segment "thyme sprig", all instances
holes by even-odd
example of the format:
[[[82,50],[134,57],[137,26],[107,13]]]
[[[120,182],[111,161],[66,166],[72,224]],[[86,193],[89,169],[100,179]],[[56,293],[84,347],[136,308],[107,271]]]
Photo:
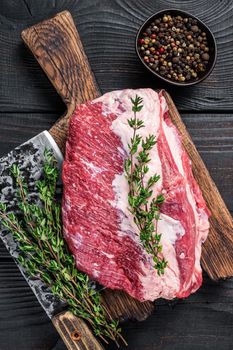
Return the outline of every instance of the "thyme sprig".
[[[128,124],[133,130],[133,135],[128,145],[130,157],[124,162],[124,168],[129,187],[128,202],[130,211],[133,215],[134,221],[138,228],[140,233],[140,239],[146,252],[152,255],[155,269],[156,269],[159,275],[163,274],[168,262],[161,256],[162,249],[161,240],[161,233],[158,233],[158,221],[160,217],[160,207],[165,199],[161,193],[155,198],[150,199],[153,194],[153,185],[160,180],[160,175],[156,174],[152,175],[145,183],[145,175],[149,172],[150,152],[156,143],[155,135],[150,134],[144,139],[136,132],[141,128],[145,127],[144,122],[137,117],[137,113],[141,111],[143,107],[143,99],[136,95],[135,99],[131,98],[133,115],[133,118],[128,119]]]
[[[0,207],[0,214],[1,224],[12,233],[15,238],[19,243],[20,253],[18,260],[25,268],[29,275],[39,277],[51,288],[52,292],[66,301],[70,309],[75,315],[88,321],[92,328],[95,334],[107,343],[108,338],[114,341],[118,344],[118,338],[125,342],[121,334],[121,330],[117,321],[113,320],[102,303],[100,292],[92,288],[88,276],[76,269],[74,258],[69,251],[62,234],[61,211],[61,205],[55,200],[56,194],[56,186],[59,174],[56,161],[52,153],[46,150],[45,153],[45,162],[43,168],[43,179],[37,182],[36,186],[39,194],[40,205],[31,203],[28,188],[17,165],[13,165],[12,170],[12,174],[16,181],[19,203],[22,219],[17,215],[7,210],[7,206],[1,202]]]

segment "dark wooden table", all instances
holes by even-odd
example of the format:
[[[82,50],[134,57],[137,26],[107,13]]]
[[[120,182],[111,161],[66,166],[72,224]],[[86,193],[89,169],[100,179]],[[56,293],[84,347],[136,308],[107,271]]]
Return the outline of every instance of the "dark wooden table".
[[[0,156],[44,129],[49,128],[64,111],[65,107],[31,54],[25,47],[20,37],[22,29],[67,8],[72,14],[81,36],[92,67],[102,92],[129,87],[134,88],[140,87],[167,88],[175,101],[190,132],[207,166],[230,210],[233,211],[233,82],[233,2],[229,0],[191,0],[187,1],[169,0],[5,0],[0,0]],[[130,322],[124,325],[124,332],[129,343],[128,350],[233,350],[233,279],[214,283],[205,276],[203,286],[196,294],[185,300],[169,303],[159,300],[155,313],[144,323]],[[216,67],[210,77],[198,86],[185,89],[170,89],[149,75],[140,64],[134,52],[134,40],[136,32],[143,20],[154,12],[166,8],[180,8],[200,17],[214,32],[218,46],[218,59]],[[65,350],[64,345],[4,247],[0,243],[0,350]],[[108,349],[116,349],[110,345]]]

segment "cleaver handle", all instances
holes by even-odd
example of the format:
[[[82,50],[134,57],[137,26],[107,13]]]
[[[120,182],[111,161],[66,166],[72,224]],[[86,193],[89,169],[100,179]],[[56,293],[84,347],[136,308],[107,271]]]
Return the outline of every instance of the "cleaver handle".
[[[53,85],[67,106],[67,111],[65,115],[57,121],[49,131],[63,152],[65,147],[65,142],[70,118],[77,104],[80,104],[100,96],[100,92],[97,85],[95,78],[91,69],[80,38],[71,15],[68,11],[63,11],[51,18],[24,30],[21,35],[26,44],[32,52]]]
[[[59,314],[52,318],[52,322],[66,345],[68,350],[104,350],[104,349],[93,335],[90,330],[86,324],[82,319],[78,318],[68,311]]]

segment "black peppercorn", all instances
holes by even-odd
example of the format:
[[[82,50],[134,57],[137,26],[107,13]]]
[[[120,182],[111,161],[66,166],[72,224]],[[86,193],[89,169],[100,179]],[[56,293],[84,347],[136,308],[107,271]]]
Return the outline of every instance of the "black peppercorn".
[[[173,57],[172,59],[172,62],[176,64],[179,62],[179,57],[175,56],[177,57]]]
[[[196,33],[197,31],[198,33],[199,29],[197,25],[195,25],[191,27],[192,32]]]
[[[210,57],[208,53],[204,53],[203,55],[202,53],[202,58],[204,61],[208,61]]]
[[[181,82],[197,79],[199,74],[205,70],[210,58],[207,36],[205,32],[200,29],[196,20],[192,18],[184,18],[181,16],[172,16],[168,14],[164,14],[162,18],[156,18],[144,31],[139,41],[138,49],[141,56],[145,63],[151,68],[168,79]]]

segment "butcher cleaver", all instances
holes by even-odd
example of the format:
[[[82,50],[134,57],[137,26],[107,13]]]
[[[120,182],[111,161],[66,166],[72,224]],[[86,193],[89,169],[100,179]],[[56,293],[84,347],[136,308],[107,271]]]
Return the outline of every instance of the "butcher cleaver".
[[[20,250],[17,241],[13,238],[11,233],[7,230],[2,228],[0,235],[6,247],[16,262],[21,272],[49,317],[62,337],[69,350],[80,349],[92,349],[99,350],[103,348],[91,332],[83,320],[76,317],[68,311],[66,303],[55,296],[45,284],[38,278],[29,276],[25,270],[17,261]],[[30,190],[30,195],[36,200],[37,194],[33,192],[36,181],[40,179],[42,175],[44,156],[44,149],[51,150],[55,156],[58,162],[58,166],[61,167],[63,157],[59,148],[53,138],[48,131],[44,131],[13,150],[7,156],[0,158],[0,203],[6,203],[9,210],[15,210],[17,207],[17,198],[15,185],[11,173],[12,164],[17,164]]]

